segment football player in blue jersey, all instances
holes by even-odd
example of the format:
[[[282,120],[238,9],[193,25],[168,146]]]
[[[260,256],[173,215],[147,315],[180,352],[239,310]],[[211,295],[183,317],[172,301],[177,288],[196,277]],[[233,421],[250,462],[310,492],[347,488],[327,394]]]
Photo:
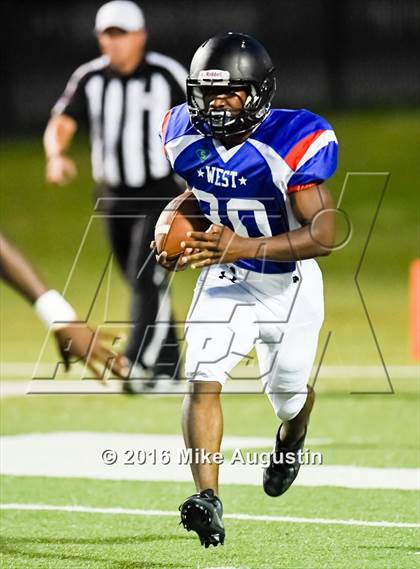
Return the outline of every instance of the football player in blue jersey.
[[[223,423],[220,396],[222,387],[233,368],[252,348],[256,347],[263,386],[280,421],[270,465],[264,470],[263,487],[268,496],[279,496],[287,490],[297,476],[300,465],[299,452],[303,447],[315,394],[307,384],[315,357],[319,332],[323,319],[323,289],[321,272],[314,258],[330,254],[334,244],[335,217],[332,199],[324,181],[334,173],[337,162],[337,140],[331,126],[321,117],[306,110],[270,109],[275,87],[274,68],[266,49],[252,37],[237,32],[212,37],[198,49],[193,58],[187,83],[187,103],[170,110],[163,121],[162,138],[167,156],[175,172],[183,177],[199,202],[201,211],[213,224],[207,233],[191,232],[183,246],[186,252],[178,262],[169,262],[164,251],[157,260],[170,271],[189,267],[202,268],[186,323],[186,375],[192,387],[183,404],[183,432],[187,448],[204,450],[215,455],[220,451]],[[205,547],[224,542],[223,508],[218,493],[218,465],[217,460],[190,465],[198,493],[188,498],[180,507],[182,523],[186,529],[196,531]]]

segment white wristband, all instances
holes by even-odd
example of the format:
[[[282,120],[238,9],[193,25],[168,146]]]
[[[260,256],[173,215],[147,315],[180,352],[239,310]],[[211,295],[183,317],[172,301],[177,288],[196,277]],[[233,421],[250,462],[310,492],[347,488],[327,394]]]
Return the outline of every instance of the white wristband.
[[[64,297],[55,290],[48,290],[37,299],[34,305],[36,313],[43,323],[49,328],[60,329],[76,319],[76,314],[73,308],[64,298]]]

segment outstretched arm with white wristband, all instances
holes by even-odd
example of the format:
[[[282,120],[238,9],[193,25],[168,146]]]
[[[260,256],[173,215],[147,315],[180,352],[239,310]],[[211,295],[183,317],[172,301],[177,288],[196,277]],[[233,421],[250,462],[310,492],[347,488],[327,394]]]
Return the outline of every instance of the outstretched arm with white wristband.
[[[77,361],[84,361],[97,379],[103,379],[105,367],[109,367],[118,377],[123,378],[127,377],[128,371],[128,363],[123,356],[105,345],[105,340],[108,336],[103,332],[90,327],[85,323],[77,321],[76,312],[59,292],[49,289],[20,251],[0,234],[0,276],[4,280],[33,305],[38,316],[47,327],[53,329],[60,353],[67,372],[71,364]]]

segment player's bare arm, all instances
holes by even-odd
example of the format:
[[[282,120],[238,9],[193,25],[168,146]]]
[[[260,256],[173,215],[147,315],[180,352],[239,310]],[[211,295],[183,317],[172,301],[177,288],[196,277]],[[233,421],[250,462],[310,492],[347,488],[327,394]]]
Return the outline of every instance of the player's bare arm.
[[[193,232],[189,234],[190,239],[184,242],[183,246],[187,249],[199,249],[198,253],[184,255],[182,259],[183,266],[190,265],[194,268],[199,268],[220,263],[232,263],[239,259],[254,258],[262,258],[278,261],[294,261],[329,255],[334,244],[335,228],[335,215],[331,193],[323,183],[304,190],[292,193],[290,198],[293,211],[297,219],[302,224],[301,228],[271,237],[251,238],[242,237],[234,233],[230,228],[214,224],[209,232]]]
[[[69,116],[64,114],[53,115],[49,121],[45,131],[43,140],[46,159],[46,178],[48,182],[55,185],[64,186],[73,180],[77,174],[76,166],[73,160],[64,153],[69,147],[77,129],[77,124],[75,120]]]
[[[53,328],[58,350],[63,358],[66,371],[70,370],[70,364],[81,361],[85,363],[97,379],[103,379],[104,364],[120,378],[125,378],[127,374],[127,363],[124,357],[106,344],[106,340],[111,338],[110,334],[93,328],[82,322],[76,322],[77,316],[72,308],[59,293],[49,288],[18,249],[4,237],[0,234],[0,276],[5,281],[33,305],[41,319],[46,323],[50,320],[63,321],[59,324],[54,324]],[[111,334],[113,340],[115,334]]]
[[[47,287],[29,263],[12,243],[2,235],[0,233],[0,276],[2,280],[6,282],[32,304],[44,293],[47,291]]]

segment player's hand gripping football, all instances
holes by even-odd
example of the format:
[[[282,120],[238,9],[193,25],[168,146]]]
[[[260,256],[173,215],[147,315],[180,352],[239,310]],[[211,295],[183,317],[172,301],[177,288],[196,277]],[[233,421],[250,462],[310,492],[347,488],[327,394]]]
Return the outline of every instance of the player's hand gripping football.
[[[106,345],[106,341],[115,340],[115,334],[108,331],[94,329],[83,323],[69,324],[59,329],[54,332],[59,351],[63,359],[65,370],[69,371],[71,364],[78,362],[85,362],[87,366],[98,380],[105,382],[105,368],[109,369],[118,377],[122,379],[126,379],[129,372],[129,364],[125,357]]]
[[[189,266],[186,262],[181,259],[183,259],[183,255],[177,257],[173,259],[167,259],[167,251],[162,251],[159,255],[157,252],[156,242],[152,241],[150,245],[151,250],[155,252],[155,257],[158,264],[164,268],[169,271],[176,272],[185,270]],[[193,252],[193,249],[188,249],[189,254]]]
[[[234,262],[241,258],[246,257],[246,247],[247,239],[236,234],[229,227],[218,225],[212,225],[207,232],[191,232],[187,233],[188,239],[180,244],[185,250],[180,262],[193,268],[200,268],[216,264]]]

